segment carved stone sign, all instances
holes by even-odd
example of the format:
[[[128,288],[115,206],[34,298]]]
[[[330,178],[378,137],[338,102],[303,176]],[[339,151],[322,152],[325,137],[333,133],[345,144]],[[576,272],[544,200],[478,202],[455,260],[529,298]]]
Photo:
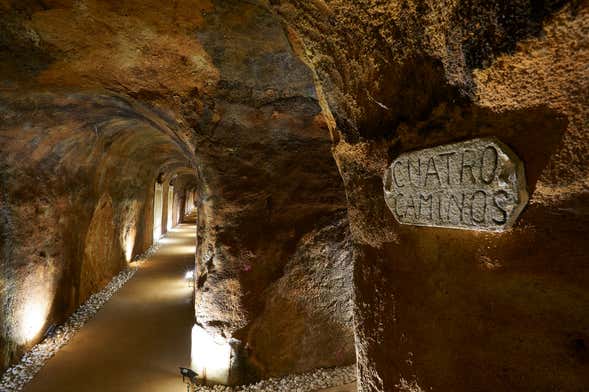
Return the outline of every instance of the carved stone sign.
[[[481,138],[402,154],[394,160],[387,170],[384,177],[385,201],[399,223],[404,224],[490,231],[503,231],[511,227],[523,209],[528,200],[523,163],[509,148],[495,138]]]

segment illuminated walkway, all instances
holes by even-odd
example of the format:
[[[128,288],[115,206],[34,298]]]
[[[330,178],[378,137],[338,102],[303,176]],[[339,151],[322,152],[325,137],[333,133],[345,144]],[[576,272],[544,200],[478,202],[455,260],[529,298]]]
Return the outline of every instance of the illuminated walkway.
[[[24,390],[28,392],[84,392],[88,391],[113,392],[134,392],[143,391],[166,392],[179,392],[185,390],[178,372],[178,366],[187,366],[190,362],[190,336],[193,323],[192,290],[183,278],[185,271],[194,266],[195,238],[195,226],[191,224],[178,225],[163,241],[160,249],[139,269],[135,275],[74,338],[53,357]]]

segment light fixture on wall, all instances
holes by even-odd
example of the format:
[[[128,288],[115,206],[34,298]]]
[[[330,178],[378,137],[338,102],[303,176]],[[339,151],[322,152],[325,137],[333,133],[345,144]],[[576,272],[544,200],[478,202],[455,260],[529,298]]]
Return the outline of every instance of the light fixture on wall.
[[[194,285],[194,270],[187,270],[184,277],[190,287],[193,287]]]

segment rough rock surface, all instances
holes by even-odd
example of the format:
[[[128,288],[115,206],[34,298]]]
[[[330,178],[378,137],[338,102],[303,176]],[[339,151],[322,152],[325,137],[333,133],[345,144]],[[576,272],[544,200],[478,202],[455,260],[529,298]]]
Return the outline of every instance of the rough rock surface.
[[[132,256],[148,247],[153,240],[154,182],[161,181],[163,195],[174,185],[174,220],[181,220],[181,212],[190,201],[186,191],[196,190],[199,219],[197,269],[196,321],[218,337],[240,343],[237,348],[243,355],[248,339],[260,339],[249,327],[264,311],[266,290],[283,275],[283,268],[292,258],[303,235],[315,229],[317,221],[345,207],[345,194],[331,150],[329,131],[317,98],[311,72],[295,54],[279,19],[265,3],[234,1],[183,0],[164,5],[158,1],[1,1],[0,6],[0,101],[1,241],[0,310],[8,317],[0,319],[0,369],[15,361],[49,324],[62,321],[80,303],[103,286]],[[33,285],[39,292],[32,297],[43,300],[38,329],[25,339],[17,335],[28,304],[19,302]],[[247,361],[259,353],[250,351],[234,380],[262,377],[267,363]],[[353,363],[352,344],[348,328],[343,357],[307,363],[305,369]],[[273,367],[273,374],[287,374],[290,369]],[[338,319],[341,308],[334,308],[328,319]],[[320,358],[323,348],[317,345],[315,358]],[[269,353],[260,352],[259,358],[268,358]],[[325,358],[333,358],[326,347]]]
[[[422,390],[471,391],[582,390],[589,382],[587,351],[589,323],[589,270],[586,261],[589,250],[584,227],[588,224],[589,76],[589,6],[587,2],[467,1],[310,1],[282,0],[271,3],[287,24],[293,45],[313,70],[318,86],[319,98],[334,138],[335,155],[346,189],[351,230],[355,247],[355,319],[360,391]],[[499,234],[399,225],[385,204],[382,192],[382,175],[395,158],[404,152],[484,136],[494,136],[509,146],[524,162],[531,201],[511,231]]]
[[[133,277],[138,267],[157,250],[158,244],[151,246],[142,254],[135,257],[132,265],[115,275],[113,279],[101,289],[93,294],[61,325],[53,329],[50,334],[37,344],[21,358],[20,362],[9,368],[0,379],[0,392],[16,392],[22,389],[57,351],[69,342],[73,337],[100,309],[127,281]]]
[[[589,204],[589,5],[587,1],[461,0],[281,0],[261,1],[181,0],[170,3],[152,0],[0,0],[0,315],[0,369],[17,359],[46,325],[63,320],[86,297],[99,288],[132,256],[152,244],[154,182],[174,187],[174,215],[177,219],[196,193],[199,250],[196,259],[196,321],[210,333],[232,344],[238,359],[230,383],[289,373],[289,369],[343,364],[336,347],[351,361],[346,298],[350,296],[337,271],[317,271],[314,263],[348,270],[353,265],[353,316],[360,391],[424,390],[481,391],[577,391],[589,383],[589,290],[588,242]],[[381,182],[386,169],[401,153],[491,135],[507,145],[524,162],[529,202],[510,231],[491,233],[399,225],[385,204]],[[283,305],[297,333],[268,347],[263,337],[283,334]],[[347,207],[354,260],[347,260],[346,237],[338,212]],[[330,338],[300,329],[303,325],[330,333],[336,319],[343,337],[321,346]],[[278,291],[294,293],[307,288],[299,303],[268,297]],[[326,307],[322,299],[342,289],[342,301]],[[309,336],[298,351],[293,351],[295,336]],[[333,279],[319,290],[316,281]],[[321,244],[331,249],[319,257]],[[321,298],[323,306],[306,306]]]
[[[311,73],[293,51],[278,19],[265,7],[251,3],[219,1],[214,3],[215,11],[207,14],[196,35],[220,73],[214,97],[203,101],[202,115],[194,120],[195,142],[199,173],[199,244],[197,262],[196,322],[208,331],[231,342],[237,355],[245,360],[232,370],[230,383],[290,373],[288,365],[299,360],[302,352],[314,351],[302,370],[352,363],[354,359],[347,355],[344,360],[334,358],[327,347],[313,346],[302,343],[298,351],[280,347],[288,341],[278,342],[279,346],[248,344],[254,341],[259,342],[269,334],[280,334],[283,324],[250,330],[250,325],[260,317],[273,320],[284,317],[284,309],[265,308],[268,290],[285,272],[284,268],[300,245],[299,240],[313,229],[319,219],[345,207],[345,196],[337,168],[332,156],[330,136],[316,96]],[[309,327],[321,330],[329,327],[328,321],[315,318]],[[285,356],[281,364],[273,363],[276,349]],[[340,308],[333,308],[327,319],[338,319]],[[305,314],[291,315],[293,322],[302,324]],[[344,350],[348,353],[353,349],[349,339]],[[293,282],[289,290],[296,290],[299,282]]]
[[[0,278],[1,306],[4,317],[0,323],[3,367],[24,348],[35,342],[48,325],[60,321],[91,294],[102,288],[131,258],[151,245],[153,220],[145,218],[151,215],[154,182],[160,172],[175,166],[190,165],[190,157],[183,158],[182,145],[164,132],[165,126],[150,109],[129,99],[111,94],[90,92],[19,92],[7,91],[0,98],[0,136],[2,196],[0,208],[2,219],[0,227],[2,256]]]
[[[336,217],[328,216],[324,224],[300,239],[296,252],[284,267],[283,276],[268,288],[264,295],[266,299],[263,313],[253,324],[250,329],[248,343],[255,356],[256,361],[264,366],[264,373],[272,376],[282,374],[283,369],[290,369],[294,373],[309,371],[316,367],[323,367],[353,363],[355,359],[352,313],[352,278],[353,274],[352,251],[347,219],[340,213]]]

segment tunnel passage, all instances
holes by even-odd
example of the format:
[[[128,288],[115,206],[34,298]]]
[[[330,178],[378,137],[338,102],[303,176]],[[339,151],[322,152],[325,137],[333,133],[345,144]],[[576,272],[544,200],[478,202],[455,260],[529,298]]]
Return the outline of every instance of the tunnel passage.
[[[56,294],[47,296],[51,302],[47,322],[58,322],[129,258],[144,251],[167,227],[166,194],[174,187],[173,218],[176,222],[193,207],[198,215],[198,245],[195,263],[195,323],[212,339],[232,344],[232,360],[222,365],[228,372],[223,382],[236,383],[355,362],[351,309],[351,255],[345,208],[345,195],[331,151],[330,135],[315,92],[312,73],[297,56],[280,21],[265,5],[248,2],[180,2],[174,7],[157,2],[125,3],[86,1],[77,5],[26,2],[15,5],[1,3],[2,52],[21,53],[23,57],[2,56],[2,117],[3,207],[3,264],[10,264],[3,281],[2,302],[5,308],[22,293],[7,288],[35,265],[45,265]],[[17,360],[25,346],[13,342],[8,324],[2,333],[3,367]],[[282,333],[283,325],[263,322],[287,315],[283,322],[298,326],[277,341],[285,345],[278,350],[263,337]],[[285,289],[300,294],[268,297],[266,293]],[[306,275],[308,290],[300,291],[297,287],[300,274]],[[30,185],[39,181],[44,185],[37,191]],[[315,259],[326,268],[312,266]],[[325,299],[330,306],[316,306]],[[329,328],[338,334],[324,334]],[[21,263],[23,270],[11,265]]]
[[[194,161],[185,144],[170,131],[167,124],[153,112],[129,98],[108,94],[63,93],[59,94],[33,93],[26,96],[2,96],[3,114],[1,151],[2,157],[2,294],[2,332],[3,366],[38,340],[49,325],[59,323],[91,294],[99,290],[130,261],[159,239],[167,227],[168,211],[162,214],[163,198],[158,206],[154,204],[157,186],[169,192],[169,176],[195,176]],[[178,199],[176,211],[170,211],[170,225],[178,223],[181,212]],[[171,199],[183,197],[183,187],[180,183]],[[22,116],[27,117],[26,124],[21,123]]]
[[[2,270],[0,302],[4,314],[19,316],[24,287],[51,293],[40,314],[64,315],[128,258],[146,249],[169,225],[166,201],[173,186],[173,223],[194,207],[198,226],[195,262],[194,340],[220,352],[214,364],[198,358],[195,365],[211,381],[234,384],[324,367],[357,364],[359,391],[577,390],[587,384],[588,277],[586,257],[588,167],[587,4],[582,1],[418,1],[284,0],[262,1],[180,0],[168,5],[157,1],[26,1],[0,1],[0,66]],[[400,225],[383,200],[383,173],[401,154],[491,136],[506,144],[524,164],[529,200],[511,229],[500,233]],[[15,362],[25,347],[14,323],[1,319],[2,366]],[[96,260],[104,261],[105,270],[96,271]]]

